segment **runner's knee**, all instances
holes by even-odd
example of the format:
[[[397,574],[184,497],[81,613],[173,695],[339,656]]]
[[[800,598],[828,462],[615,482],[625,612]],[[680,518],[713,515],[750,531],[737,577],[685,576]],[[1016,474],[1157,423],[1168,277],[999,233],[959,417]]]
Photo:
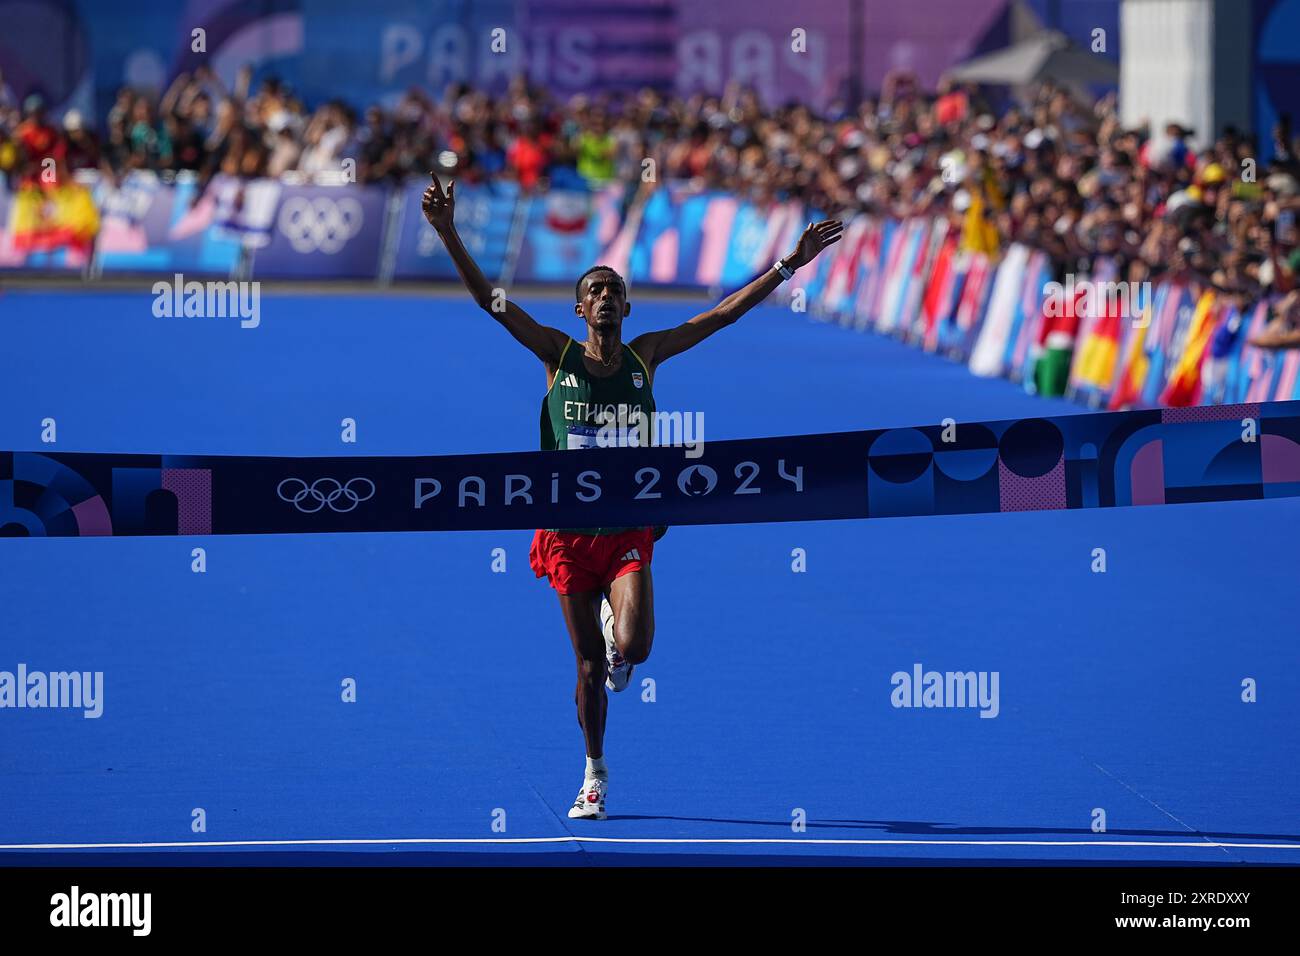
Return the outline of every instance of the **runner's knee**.
[[[626,640],[622,642],[625,646],[620,650],[625,660],[633,664],[641,663],[647,659],[649,655],[654,633],[653,622],[641,618],[625,631]]]

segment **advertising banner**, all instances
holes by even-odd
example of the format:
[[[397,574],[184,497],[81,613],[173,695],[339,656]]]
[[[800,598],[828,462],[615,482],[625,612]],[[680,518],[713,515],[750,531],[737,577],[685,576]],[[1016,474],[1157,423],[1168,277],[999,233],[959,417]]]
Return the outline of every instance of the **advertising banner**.
[[[455,221],[458,234],[486,277],[494,281],[503,274],[507,256],[508,243],[515,217],[518,189],[514,183],[502,182],[489,185],[456,185],[456,206]],[[421,202],[426,183],[415,180],[402,188],[394,272],[394,279],[435,279],[458,280],[458,274],[444,244],[423,216]]]
[[[229,276],[238,264],[242,241],[214,225],[215,196],[199,196],[192,176],[167,185],[151,172],[134,171],[117,183],[99,176],[95,189],[95,200],[100,209],[101,228],[97,244],[98,263],[102,272],[202,273]]]
[[[384,239],[387,189],[376,186],[342,186],[284,185],[279,189],[278,201],[266,245],[254,252],[253,273],[257,278],[346,278],[373,279],[377,277]]]
[[[600,261],[602,254],[614,240],[621,226],[622,186],[613,186],[592,192],[552,190],[548,193],[529,195],[519,201],[524,204],[524,230],[514,277],[515,281],[574,283],[583,272]]]

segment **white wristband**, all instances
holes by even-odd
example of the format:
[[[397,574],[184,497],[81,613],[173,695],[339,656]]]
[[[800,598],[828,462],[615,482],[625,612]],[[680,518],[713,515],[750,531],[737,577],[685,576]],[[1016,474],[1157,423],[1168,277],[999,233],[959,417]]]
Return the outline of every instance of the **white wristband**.
[[[784,261],[779,259],[772,265],[781,275],[784,280],[790,280],[794,275],[794,271],[785,265]]]

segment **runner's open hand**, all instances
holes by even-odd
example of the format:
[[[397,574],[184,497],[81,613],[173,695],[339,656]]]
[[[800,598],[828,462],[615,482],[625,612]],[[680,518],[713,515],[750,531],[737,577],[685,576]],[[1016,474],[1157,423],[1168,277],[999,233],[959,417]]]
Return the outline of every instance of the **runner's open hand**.
[[[796,269],[811,262],[819,253],[842,238],[843,223],[838,220],[825,220],[815,223],[809,223],[799,239],[796,249],[786,260],[791,267]]]
[[[454,193],[454,181],[449,183],[445,193],[436,174],[431,172],[432,181],[423,194],[422,209],[427,220],[434,229],[440,231],[450,228],[453,224],[455,198]]]

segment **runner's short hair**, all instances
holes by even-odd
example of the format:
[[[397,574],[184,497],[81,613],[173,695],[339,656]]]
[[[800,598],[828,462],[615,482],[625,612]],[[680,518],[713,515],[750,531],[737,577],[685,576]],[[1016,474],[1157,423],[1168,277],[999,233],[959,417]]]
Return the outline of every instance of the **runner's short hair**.
[[[575,288],[575,301],[581,301],[582,295],[582,285],[586,278],[593,273],[601,271],[607,271],[613,273],[618,279],[623,291],[624,296],[626,297],[626,283],[622,276],[614,269],[606,265],[596,265],[584,272],[577,282]]]

